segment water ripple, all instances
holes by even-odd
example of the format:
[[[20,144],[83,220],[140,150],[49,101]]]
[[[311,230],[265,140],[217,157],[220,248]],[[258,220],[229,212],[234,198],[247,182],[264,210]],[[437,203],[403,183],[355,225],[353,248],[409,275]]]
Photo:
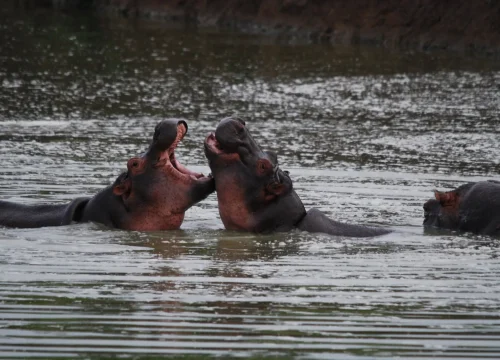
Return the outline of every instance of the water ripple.
[[[191,131],[179,147],[176,156],[196,171],[209,172],[200,144],[220,118],[233,114],[244,116],[253,135],[268,150],[277,151],[281,165],[291,173],[296,190],[307,208],[316,207],[337,220],[392,228],[395,232],[378,238],[362,240],[293,231],[285,234],[259,235],[223,231],[214,194],[188,211],[181,231],[145,233],[111,230],[93,223],[54,228],[0,230],[0,358],[157,358],[160,354],[188,358],[228,358],[367,359],[408,358],[417,359],[500,358],[500,244],[496,239],[448,232],[425,233],[422,228],[422,203],[432,196],[433,188],[450,189],[465,182],[492,178],[499,172],[498,137],[500,67],[488,59],[451,57],[445,54],[392,53],[375,49],[328,47],[320,45],[284,46],[256,37],[165,28],[157,23],[124,23],[52,13],[10,13],[3,7],[0,38],[0,198],[25,203],[66,202],[78,196],[91,195],[114,180],[130,158],[146,150],[155,124],[164,117],[187,117]]]

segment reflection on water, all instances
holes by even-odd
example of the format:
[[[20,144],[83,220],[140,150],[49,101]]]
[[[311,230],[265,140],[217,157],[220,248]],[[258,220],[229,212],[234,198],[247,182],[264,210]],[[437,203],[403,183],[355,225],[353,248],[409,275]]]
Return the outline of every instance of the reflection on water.
[[[393,227],[394,233],[374,239],[348,239],[296,232],[260,236],[222,230],[214,194],[187,212],[182,231],[150,233],[115,231],[93,224],[41,229],[0,229],[0,357],[97,357],[124,354],[137,358],[173,353],[193,358],[228,356],[331,358],[333,353],[346,358],[498,358],[500,354],[500,283],[499,242],[495,239],[444,232],[422,231],[422,205],[434,188],[449,189],[461,183],[495,177],[500,167],[498,135],[500,66],[485,59],[457,58],[441,54],[391,53],[374,49],[334,48],[317,45],[299,46],[279,45],[257,37],[167,29],[159,23],[108,22],[104,19],[45,13],[15,16],[2,9],[0,25],[0,198],[27,203],[68,201],[78,196],[92,194],[111,182],[125,167],[125,160],[145,150],[157,120],[171,115],[189,119],[190,132],[178,149],[179,158],[197,171],[208,171],[200,143],[221,117],[236,113],[246,118],[251,131],[266,148],[277,152],[308,209],[314,205],[337,220]]]

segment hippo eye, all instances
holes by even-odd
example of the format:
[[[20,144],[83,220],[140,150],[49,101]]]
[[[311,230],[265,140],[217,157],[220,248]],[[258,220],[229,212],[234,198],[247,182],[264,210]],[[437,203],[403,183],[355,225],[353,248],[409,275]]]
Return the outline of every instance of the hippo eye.
[[[272,166],[270,162],[264,159],[260,160],[259,160],[257,164],[257,168],[260,173],[266,173],[270,168],[271,170]]]
[[[133,158],[129,160],[127,164],[127,168],[130,170],[136,170],[140,168],[141,168],[141,163],[140,159],[137,158]]]

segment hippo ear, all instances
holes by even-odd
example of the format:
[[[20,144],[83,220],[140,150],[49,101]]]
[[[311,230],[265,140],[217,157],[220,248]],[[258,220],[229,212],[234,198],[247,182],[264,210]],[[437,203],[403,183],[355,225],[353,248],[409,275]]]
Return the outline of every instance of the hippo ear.
[[[456,206],[458,203],[458,196],[457,192],[453,191],[447,192],[440,192],[436,190],[435,189],[434,194],[434,195],[436,199],[443,207],[448,206]]]
[[[286,192],[287,188],[287,187],[285,184],[281,183],[275,183],[277,182],[273,183],[268,187],[268,191],[273,194],[277,196],[279,196]]]
[[[113,189],[113,193],[117,196],[122,196],[125,200],[129,197],[131,190],[131,183],[130,179],[127,179],[120,182],[114,184]]]
[[[288,191],[288,188],[286,184],[278,182],[273,182],[266,187],[266,194],[265,198],[268,202],[269,201],[284,194]]]

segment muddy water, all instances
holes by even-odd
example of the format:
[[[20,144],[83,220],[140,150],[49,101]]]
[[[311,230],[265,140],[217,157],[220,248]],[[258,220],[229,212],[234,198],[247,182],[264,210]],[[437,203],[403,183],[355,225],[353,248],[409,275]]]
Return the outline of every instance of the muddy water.
[[[203,359],[208,357],[305,358],[494,358],[500,358],[500,284],[499,241],[490,238],[442,232],[424,233],[422,205],[434,188],[449,189],[467,181],[499,178],[500,65],[487,59],[459,58],[442,54],[396,53],[373,49],[333,48],[320,45],[286,44],[263,38],[168,28],[159,23],[109,22],[102,19],[40,13],[17,16],[4,11],[0,27],[0,198],[25,203],[62,203],[81,195],[91,195],[112,181],[123,170],[127,159],[145,150],[157,120],[178,115],[189,119],[190,133],[177,151],[178,158],[193,169],[208,172],[201,145],[204,137],[224,115],[240,114],[263,146],[278,153],[282,167],[290,171],[298,193],[308,208],[315,205],[337,220],[394,228],[394,234],[363,240],[296,232],[263,236],[223,231],[214,194],[188,211],[181,231],[146,233],[111,230],[95,224],[36,229],[0,229],[0,357],[110,357],[153,358],[161,353]]]

